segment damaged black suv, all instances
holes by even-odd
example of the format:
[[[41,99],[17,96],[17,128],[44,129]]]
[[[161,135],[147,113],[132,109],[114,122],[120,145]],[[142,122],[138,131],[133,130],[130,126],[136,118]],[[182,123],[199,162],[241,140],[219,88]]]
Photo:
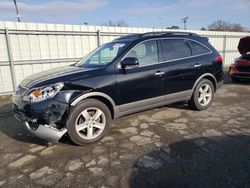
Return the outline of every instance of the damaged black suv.
[[[21,82],[13,96],[13,108],[15,115],[19,120],[23,121],[30,132],[50,142],[56,142],[67,132],[72,141],[79,145],[96,142],[102,138],[108,131],[112,119],[122,116],[180,101],[187,101],[190,107],[197,110],[203,110],[209,107],[213,99],[214,94],[221,85],[223,81],[222,58],[206,38],[193,33],[175,32],[152,32],[154,33],[136,34],[121,37],[109,43],[103,45],[89,55],[73,65],[59,68],[35,74],[27,78]]]

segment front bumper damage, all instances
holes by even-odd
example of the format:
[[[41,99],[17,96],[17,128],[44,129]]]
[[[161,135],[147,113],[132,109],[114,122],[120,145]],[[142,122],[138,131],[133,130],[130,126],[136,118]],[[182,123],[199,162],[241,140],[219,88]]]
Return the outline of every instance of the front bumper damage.
[[[33,103],[22,100],[22,96],[19,96],[14,94],[12,98],[13,100],[13,111],[16,118],[23,123],[30,133],[40,138],[49,142],[56,143],[60,140],[63,135],[67,132],[65,125],[64,118],[63,118],[69,108],[69,101],[65,100],[63,96],[68,96],[66,95],[59,95],[55,98],[47,100],[37,103]]]
[[[61,130],[48,126],[50,125],[37,125],[39,126],[35,129],[34,130],[26,120],[25,125],[26,127],[30,133],[36,136],[45,140],[53,143],[57,143],[61,138],[67,131],[67,129],[65,128],[59,129]]]

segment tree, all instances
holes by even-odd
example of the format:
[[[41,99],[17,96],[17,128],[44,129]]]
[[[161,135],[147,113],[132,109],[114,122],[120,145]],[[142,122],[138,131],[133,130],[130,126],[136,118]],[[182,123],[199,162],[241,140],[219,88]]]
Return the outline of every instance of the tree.
[[[204,31],[208,30],[204,27],[203,27],[199,30]]]
[[[216,20],[218,21],[214,21],[212,24],[208,25],[207,29],[213,31],[230,31],[243,32],[247,30],[244,27],[237,23],[231,23],[221,20]]]
[[[239,32],[243,32],[247,30],[242,26],[239,24],[233,23],[231,26],[231,30],[234,31]]]
[[[128,24],[124,21],[123,20],[119,20],[114,22],[110,20],[106,22],[101,25],[105,26],[120,27],[128,27]]]
[[[181,28],[178,26],[174,26],[176,25],[169,27],[166,28],[169,29],[176,29],[177,30]]]

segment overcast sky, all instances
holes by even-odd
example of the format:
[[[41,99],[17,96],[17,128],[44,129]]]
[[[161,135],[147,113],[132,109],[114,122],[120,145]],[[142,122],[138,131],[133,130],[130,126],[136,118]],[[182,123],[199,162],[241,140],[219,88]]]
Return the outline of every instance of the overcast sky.
[[[56,23],[79,24],[86,22],[92,25],[99,25],[109,20],[115,21],[123,19],[129,26],[142,27],[162,27],[175,25],[183,27],[181,20],[181,18],[188,16],[188,29],[199,29],[206,26],[215,20],[220,19],[230,22],[240,23],[245,27],[250,30],[250,0],[168,0],[17,0],[22,21],[29,22]],[[0,0],[0,21],[16,21],[16,17],[13,0]]]

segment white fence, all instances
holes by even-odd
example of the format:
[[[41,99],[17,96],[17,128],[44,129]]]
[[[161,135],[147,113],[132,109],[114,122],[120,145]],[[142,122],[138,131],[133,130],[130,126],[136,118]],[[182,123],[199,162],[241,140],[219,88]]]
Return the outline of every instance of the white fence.
[[[163,31],[163,29],[141,28],[117,27],[90,26],[76,25],[46,24],[8,22],[0,22],[0,95],[4,95],[13,92],[17,84],[26,77],[30,75],[38,72],[56,67],[67,65],[78,60],[100,45],[110,41],[122,35],[134,33],[142,33],[154,31]],[[209,37],[210,41],[221,53],[224,59],[226,66],[230,65],[239,54],[237,48],[238,42],[240,38],[250,34],[249,33],[227,32],[197,31],[193,30],[189,30],[189,32],[194,32],[201,35]]]

